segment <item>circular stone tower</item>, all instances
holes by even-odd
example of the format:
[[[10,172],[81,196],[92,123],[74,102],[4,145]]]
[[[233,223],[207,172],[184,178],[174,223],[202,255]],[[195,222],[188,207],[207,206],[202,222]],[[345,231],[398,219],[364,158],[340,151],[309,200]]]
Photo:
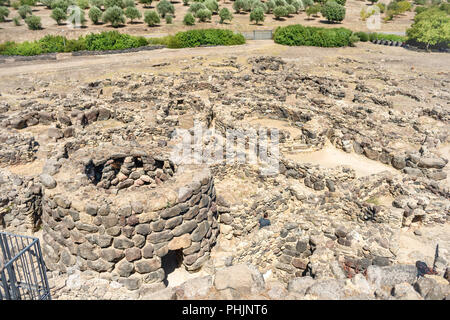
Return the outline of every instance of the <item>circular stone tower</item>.
[[[91,270],[102,273],[109,273],[112,279],[122,282],[130,289],[137,289],[144,283],[162,282],[166,276],[165,260],[172,256],[189,271],[199,269],[209,258],[210,249],[214,245],[219,232],[217,220],[216,198],[213,178],[208,169],[198,166],[188,166],[176,167],[164,155],[148,152],[144,149],[108,146],[79,150],[63,161],[61,168],[53,177],[56,181],[56,188],[44,190],[42,219],[43,231],[43,250],[45,262],[49,269],[66,272],[68,267],[73,267],[82,271]]]

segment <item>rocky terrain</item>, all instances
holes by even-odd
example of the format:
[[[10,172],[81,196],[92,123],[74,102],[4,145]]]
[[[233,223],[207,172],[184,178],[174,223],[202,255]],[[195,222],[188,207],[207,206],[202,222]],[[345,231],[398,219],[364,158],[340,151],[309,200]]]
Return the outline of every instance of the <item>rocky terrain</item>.
[[[331,49],[324,55],[299,57],[300,49],[271,45],[271,50],[281,50],[275,55],[261,47],[239,48],[237,54],[217,55],[210,48],[186,51],[184,56],[168,57],[165,62],[141,60],[127,72],[112,63],[109,74],[70,73],[69,69],[55,69],[65,61],[45,62],[42,69],[2,80],[0,88],[1,130],[0,160],[1,168],[1,224],[3,229],[19,233],[33,234],[41,238],[54,299],[435,299],[449,299],[450,190],[449,177],[450,141],[449,134],[450,68],[446,54],[432,54],[440,61],[433,65],[423,61],[425,53],[408,52],[402,48],[380,48],[386,52],[375,52],[370,43],[356,49]],[[227,129],[245,133],[250,129],[279,130],[278,173],[263,175],[258,164],[222,162],[208,165],[212,181],[199,184],[194,194],[169,201],[171,192],[195,179],[178,177],[198,170],[173,163],[168,155],[178,142],[172,137],[175,129],[193,130],[195,123],[214,130],[225,137]],[[172,249],[184,248],[184,264],[170,274],[146,277],[134,281],[126,280],[141,273],[144,262],[152,264],[149,270],[162,270],[161,260],[168,253],[163,244],[154,249],[155,256],[144,256],[146,246],[167,242]],[[176,226],[192,218],[186,211],[190,205],[206,209],[193,228],[174,235]],[[431,268],[435,261],[435,274],[418,275],[416,261],[423,261]],[[179,207],[184,200],[189,205],[173,215],[167,213],[175,203]],[[271,226],[259,228],[258,220],[266,213]],[[112,210],[101,214],[98,203],[105,200]],[[207,200],[192,202],[196,192],[205,192]],[[106,262],[103,253],[115,250],[117,255]],[[193,146],[209,146],[212,140],[195,141]],[[136,199],[148,202],[151,209],[136,204]],[[147,212],[157,212],[160,217],[145,218]],[[84,217],[77,223],[73,209]],[[118,224],[107,225],[117,213]],[[402,55],[414,62],[414,66],[400,59]],[[152,231],[142,231],[147,222]],[[141,54],[144,58],[159,52]],[[435,260],[436,244],[440,249]]]

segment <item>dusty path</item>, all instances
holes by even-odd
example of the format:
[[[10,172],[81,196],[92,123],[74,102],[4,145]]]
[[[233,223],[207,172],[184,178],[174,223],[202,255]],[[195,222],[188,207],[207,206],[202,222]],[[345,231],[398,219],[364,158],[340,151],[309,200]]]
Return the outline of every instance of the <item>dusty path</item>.
[[[182,64],[182,60],[200,56],[210,59],[219,59],[229,56],[236,56],[245,63],[247,57],[254,55],[276,55],[288,59],[295,60],[305,67],[305,71],[314,71],[313,63],[321,63],[333,60],[338,56],[366,61],[374,60],[383,62],[394,72],[415,74],[423,71],[450,72],[450,61],[448,53],[430,53],[409,51],[403,48],[382,46],[369,43],[358,43],[356,47],[346,48],[287,47],[276,44],[271,40],[263,40],[259,41],[248,41],[246,45],[238,46],[201,48],[171,49],[163,49],[133,53],[93,56],[72,56],[68,54],[60,54],[56,61],[38,61],[6,63],[0,64],[0,90],[10,87],[14,87],[19,84],[26,85],[29,77],[33,77],[38,74],[40,79],[64,81],[73,80],[87,81],[110,76],[115,73],[129,73],[134,71],[145,72],[160,72],[171,71],[171,66],[154,67],[154,65],[164,61],[173,64]]]

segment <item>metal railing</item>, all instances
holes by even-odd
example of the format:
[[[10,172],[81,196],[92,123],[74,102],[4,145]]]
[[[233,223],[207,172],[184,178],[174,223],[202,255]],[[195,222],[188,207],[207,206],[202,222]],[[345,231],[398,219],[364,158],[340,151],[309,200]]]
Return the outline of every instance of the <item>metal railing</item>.
[[[0,300],[50,300],[51,298],[45,267],[40,246],[39,239],[33,237],[17,235],[3,232],[0,232]]]

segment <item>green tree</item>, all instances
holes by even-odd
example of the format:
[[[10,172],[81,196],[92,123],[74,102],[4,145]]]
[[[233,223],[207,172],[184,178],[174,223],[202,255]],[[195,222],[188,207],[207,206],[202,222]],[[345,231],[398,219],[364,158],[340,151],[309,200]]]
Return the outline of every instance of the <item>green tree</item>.
[[[306,13],[308,17],[313,16],[317,16],[317,15],[321,10],[322,8],[320,4],[316,4],[311,6],[306,9]]]
[[[249,1],[247,0],[236,0],[233,4],[233,8],[235,11],[235,13],[239,13],[242,11],[247,11],[250,7]]]
[[[207,9],[208,9],[213,13],[217,13],[219,9],[219,5],[216,0],[206,0],[204,3]]]
[[[8,16],[10,12],[8,8],[4,6],[1,6],[0,9],[0,22],[4,22]]]
[[[282,17],[286,17],[288,14],[288,9],[284,6],[278,6],[273,9],[273,13],[276,19],[278,20]]]
[[[256,7],[258,8],[253,9],[251,13],[250,14],[250,22],[255,22],[255,24],[259,24],[259,23],[264,21],[265,18],[263,9],[260,7]]]
[[[102,11],[97,7],[96,6],[92,6],[89,11],[88,14],[88,15],[90,19],[94,24],[98,24],[98,23],[100,20],[102,15]]]
[[[127,7],[125,10],[125,16],[129,18],[132,23],[134,19],[140,19],[142,16],[139,10],[135,7]]]
[[[50,17],[55,20],[58,25],[60,25],[63,20],[64,22],[67,18],[67,16],[65,12],[60,8],[57,8],[53,9]]]
[[[157,12],[153,10],[149,10],[144,13],[144,21],[151,27],[156,25],[160,23],[160,17]]]
[[[345,7],[332,0],[331,1],[327,1],[321,10],[321,14],[329,21],[334,22],[338,22],[342,21],[345,17],[345,13],[346,11]]]
[[[195,16],[196,16],[197,12],[202,9],[206,9],[206,7],[203,3],[197,2],[195,2],[191,4],[188,10],[190,12]]]
[[[103,22],[108,23],[108,22],[115,28],[119,27],[120,25],[125,23],[125,17],[122,9],[118,6],[113,6],[107,8],[102,17]],[[106,1],[105,4],[106,6]]]
[[[268,9],[268,13],[272,12],[273,10],[276,6],[276,4],[274,0],[270,0],[266,2],[266,5]]]
[[[169,1],[165,0],[161,0],[156,7],[156,8],[158,12],[161,16],[163,18],[169,13],[173,15],[175,13],[175,9],[173,5]]]
[[[199,20],[201,22],[205,22],[211,19],[212,13],[209,9],[201,9],[197,12],[196,16]]]
[[[30,6],[26,5],[22,5],[24,6],[19,7],[18,12],[22,19],[25,19],[28,15],[32,15],[32,11]]]
[[[184,16],[183,20],[183,24],[190,26],[194,25],[195,23],[195,19],[193,15],[191,15],[193,14],[189,12]]]
[[[222,8],[219,13],[220,21],[221,25],[222,24],[227,20],[231,22],[232,18],[233,20],[233,16],[232,14],[229,10],[228,8]]]
[[[443,11],[436,9],[430,9],[415,16],[414,22],[408,30],[407,28],[407,36],[411,39],[415,40],[426,45],[426,49],[429,50],[429,45],[435,45],[439,43],[447,44],[450,43],[450,16]]]
[[[30,30],[38,30],[42,29],[41,18],[37,16],[33,15],[31,15],[25,18],[25,22]]]
[[[166,15],[165,20],[167,25],[168,24],[172,24],[173,22],[173,16],[171,15]]]

